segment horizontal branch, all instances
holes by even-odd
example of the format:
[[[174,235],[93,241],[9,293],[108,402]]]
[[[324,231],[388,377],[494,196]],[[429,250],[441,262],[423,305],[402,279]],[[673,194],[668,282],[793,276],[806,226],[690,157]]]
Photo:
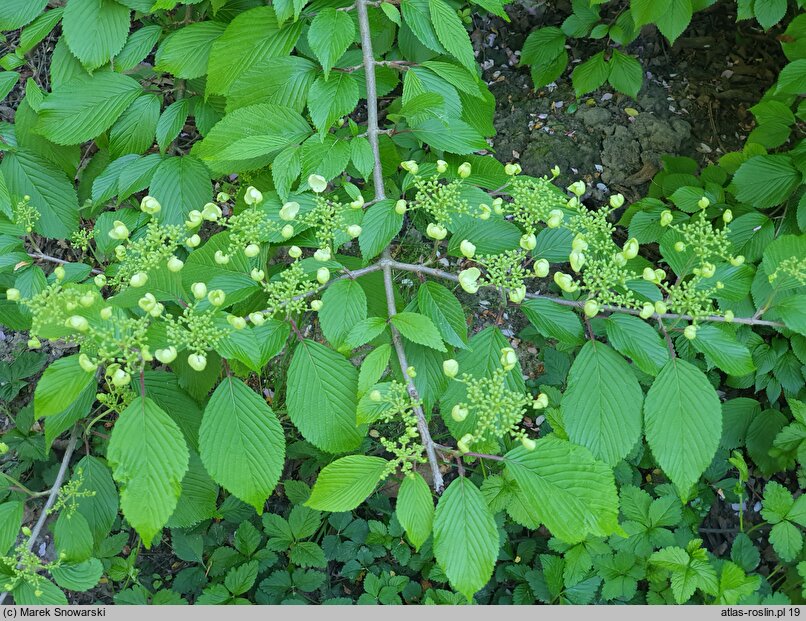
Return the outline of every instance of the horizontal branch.
[[[34,259],[53,263],[61,265],[71,264],[72,262],[45,254],[40,252],[31,252],[27,255]],[[96,274],[103,274],[103,271],[95,268],[91,269],[91,273]]]

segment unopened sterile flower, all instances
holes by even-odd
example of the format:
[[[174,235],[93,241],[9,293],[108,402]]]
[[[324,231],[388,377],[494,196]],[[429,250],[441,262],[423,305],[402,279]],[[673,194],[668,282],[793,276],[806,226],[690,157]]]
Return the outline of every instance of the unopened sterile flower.
[[[316,277],[317,281],[321,284],[326,284],[330,279],[330,270],[326,267],[321,267],[317,270]]]
[[[263,201],[263,197],[262,193],[253,186],[249,186],[246,190],[244,194],[244,202],[248,205],[255,205],[260,203]]]
[[[458,168],[458,176],[463,179],[468,177],[471,175],[472,169],[470,162],[463,162]]]
[[[446,376],[452,378],[457,375],[459,370],[459,366],[458,362],[454,359],[450,359],[443,361],[443,371]]]
[[[499,362],[505,371],[510,371],[515,368],[518,362],[517,354],[513,348],[509,347],[501,348],[501,354]]]
[[[519,244],[522,249],[529,251],[533,250],[537,244],[536,236],[532,233],[522,235],[519,241]]]
[[[533,269],[536,276],[542,278],[547,276],[550,270],[550,266],[549,262],[545,259],[540,259],[535,262]]]
[[[260,246],[256,244],[252,243],[247,245],[244,249],[244,253],[247,257],[252,258],[258,256],[260,253]]]
[[[201,213],[203,219],[212,222],[217,220],[222,217],[222,211],[220,207],[214,203],[208,201],[203,207]]]
[[[472,267],[461,271],[458,275],[460,286],[467,292],[473,294],[477,292],[479,288],[478,280],[481,274],[480,270],[476,267]]]
[[[447,235],[447,230],[445,227],[435,223],[428,223],[426,231],[427,236],[438,241],[444,239]]]
[[[281,208],[279,212],[280,218],[285,221],[290,221],[295,219],[300,209],[300,204],[294,201],[286,202]]]
[[[319,248],[314,254],[314,259],[319,262],[326,262],[330,260],[332,256],[331,250],[328,246],[323,248]]]
[[[140,205],[140,209],[145,213],[149,215],[155,215],[161,211],[161,205],[157,199],[153,196],[147,195],[141,201]]]
[[[323,176],[316,174],[311,174],[308,178],[308,184],[314,193],[323,193],[327,188],[327,180]]]
[[[476,246],[471,242],[465,238],[460,244],[460,253],[467,258],[472,258],[475,254],[476,250]]]

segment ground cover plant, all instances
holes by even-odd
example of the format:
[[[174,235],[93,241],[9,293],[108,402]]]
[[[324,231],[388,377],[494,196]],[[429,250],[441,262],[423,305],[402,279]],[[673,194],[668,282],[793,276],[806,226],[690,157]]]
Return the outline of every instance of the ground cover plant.
[[[491,153],[496,101],[478,66],[472,33],[478,16],[507,21],[509,8],[494,0],[465,5],[447,0],[271,2],[256,0],[6,0],[0,9],[7,53],[0,57],[0,89],[13,105],[13,122],[0,123],[0,324],[23,345],[0,365],[3,430],[0,446],[0,599],[19,603],[219,604],[802,603],[804,598],[806,505],[806,211],[802,133],[806,26],[799,2],[740,0],[736,17],[781,45],[780,73],[750,111],[752,126],[742,146],[707,163],[669,155],[638,197],[606,192],[547,159],[533,175],[506,153]],[[634,98],[645,82],[641,65],[627,47],[653,26],[672,44],[695,13],[717,10],[720,2],[576,1],[550,6],[562,26],[545,25],[527,37],[518,60],[538,88],[565,80],[569,37],[608,42],[569,72],[580,106],[596,107],[585,95],[605,84]]]

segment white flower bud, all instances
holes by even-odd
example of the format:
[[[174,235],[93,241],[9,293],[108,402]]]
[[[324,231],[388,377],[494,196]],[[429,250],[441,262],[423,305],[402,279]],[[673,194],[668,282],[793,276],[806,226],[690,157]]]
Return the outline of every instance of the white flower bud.
[[[653,304],[649,302],[645,302],[641,310],[639,316],[643,319],[649,319],[655,312],[655,308]]]
[[[536,246],[537,242],[536,237],[533,233],[522,235],[519,241],[519,244],[522,249],[529,251],[533,250]]]
[[[315,260],[319,262],[325,262],[330,261],[332,256],[331,251],[329,247],[325,247],[323,248],[319,248],[313,255]]]
[[[21,297],[21,293],[19,289],[13,288],[9,288],[6,292],[6,298],[10,301],[19,301]]]
[[[704,263],[701,267],[700,271],[700,275],[704,278],[711,278],[715,273],[716,268],[714,264],[710,263]]]
[[[285,239],[290,239],[295,233],[294,227],[289,224],[284,226],[281,230],[281,236]]]
[[[300,208],[299,203],[292,201],[293,202],[288,202],[283,205],[279,212],[280,218],[285,221],[289,221],[294,220],[299,212]]]
[[[205,355],[201,354],[190,354],[187,359],[187,361],[190,367],[198,372],[203,371],[206,367],[207,363],[207,359]]]
[[[224,254],[221,250],[217,250],[214,254],[214,260],[217,264],[224,265],[229,263],[230,259],[229,255]]]
[[[170,272],[176,273],[182,270],[184,266],[184,262],[178,258],[173,256],[167,261],[167,267]]]
[[[705,209],[710,205],[710,200],[706,197],[704,196],[699,199],[698,203],[697,203],[699,208],[704,210]]]
[[[263,201],[263,197],[262,193],[253,186],[249,186],[244,194],[244,202],[248,205],[255,205],[260,203]]]
[[[549,211],[549,217],[547,223],[548,228],[558,228],[562,223],[564,217],[564,213],[558,209]]]
[[[730,209],[726,209],[723,213],[722,217],[724,222],[726,223],[730,223],[733,219],[733,215],[731,210]]]
[[[471,258],[475,255],[476,247],[473,243],[466,239],[461,242],[460,246],[460,250],[461,254],[467,258]]]
[[[501,349],[500,363],[505,371],[510,371],[515,368],[518,362],[517,354],[513,348],[509,347],[506,347]]]
[[[256,244],[252,243],[247,245],[244,249],[244,254],[250,258],[258,256],[260,253],[260,246]]]
[[[130,234],[130,231],[122,221],[117,220],[113,222],[113,228],[108,232],[108,236],[112,239],[119,240],[124,240],[128,238]]]
[[[742,255],[738,255],[736,256],[731,258],[730,261],[731,265],[735,267],[741,266],[745,261],[745,257]]]
[[[444,361],[442,366],[444,374],[448,377],[451,378],[455,377],[458,373],[459,369],[459,363],[454,359],[449,359]]]
[[[407,209],[407,202],[403,199],[401,199],[396,202],[394,210],[398,215],[402,215],[406,213]]]
[[[549,406],[549,400],[548,396],[544,393],[540,393],[537,397],[533,402],[532,407],[537,410],[544,409]]]
[[[416,175],[419,169],[418,164],[413,160],[409,160],[407,161],[401,162],[400,167],[410,173]]]
[[[623,253],[626,259],[630,260],[638,256],[639,248],[640,248],[638,240],[635,238],[630,238],[625,244],[623,248]]]
[[[361,209],[365,205],[365,201],[363,197],[364,196],[359,195],[358,197],[349,204],[352,209]]]
[[[691,340],[696,339],[697,332],[697,328],[694,324],[686,326],[684,330],[684,335],[686,339]]]
[[[642,275],[643,279],[649,282],[656,282],[656,278],[655,271],[651,267],[647,267],[643,269]]]
[[[232,315],[228,315],[227,318],[228,323],[236,330],[240,330],[246,328],[246,321],[243,317]]]
[[[154,308],[157,303],[155,296],[151,293],[146,293],[143,297],[138,300],[138,305],[143,311],[147,312]]]
[[[350,237],[355,238],[359,237],[362,231],[362,226],[354,224],[347,227],[347,232]]]
[[[190,230],[195,229],[203,223],[204,219],[201,211],[197,210],[191,210],[188,214],[188,218],[185,222],[185,227]]]
[[[580,197],[584,194],[586,190],[586,186],[583,181],[579,180],[571,184],[567,189],[573,194],[578,197]]]
[[[521,439],[522,446],[528,451],[533,451],[536,447],[536,442],[532,439],[524,436]]]
[[[94,373],[97,369],[97,364],[93,363],[90,359],[84,352],[79,355],[79,364],[82,369],[83,370],[88,373]]]
[[[666,313],[668,309],[667,304],[662,301],[658,301],[654,303],[654,307],[655,313],[661,315]]]
[[[200,245],[201,239],[198,234],[194,234],[187,239],[184,243],[190,248],[194,248]]]
[[[574,251],[583,252],[589,248],[587,241],[579,234],[574,237],[572,241],[572,250]]]
[[[208,201],[203,207],[201,214],[203,219],[212,222],[217,220],[222,217],[223,213],[220,207],[214,203]]]
[[[446,172],[448,168],[448,164],[446,161],[439,159],[441,160],[437,160],[436,165],[436,169],[438,173],[442,174]]]
[[[56,279],[59,281],[63,280],[66,276],[66,271],[65,269],[61,264],[54,269],[53,273]]]
[[[561,172],[559,166],[555,165],[550,169],[551,175],[552,173],[553,178],[555,178],[559,176]]]
[[[288,252],[289,256],[295,259],[297,259],[302,256],[302,251],[300,247],[295,245],[293,245],[289,248]]]
[[[439,224],[433,223],[429,223],[427,227],[426,232],[427,236],[438,241],[444,239],[447,235],[447,229]]]
[[[479,269],[475,267],[473,267],[461,271],[458,275],[460,286],[467,292],[473,294],[477,292],[479,288],[478,280],[481,273]]]
[[[534,272],[537,277],[542,278],[547,276],[550,270],[550,266],[549,262],[545,259],[540,259],[536,261],[533,267]]]
[[[571,267],[574,272],[579,272],[584,264],[585,262],[585,255],[581,252],[576,251],[572,251],[569,256],[569,260]]]
[[[219,192],[216,197],[216,201],[223,203],[228,202],[231,198],[229,194],[225,192]]]
[[[460,178],[467,178],[471,175],[472,169],[470,162],[464,162],[459,166],[457,171]]]
[[[330,279],[330,270],[326,267],[321,267],[317,270],[316,277],[317,281],[321,284],[326,284]]]
[[[519,174],[522,170],[521,166],[516,163],[509,163],[505,165],[504,170],[505,174],[509,176],[514,176]]]
[[[155,215],[161,211],[161,205],[157,199],[151,196],[146,196],[141,200],[140,206],[140,210],[149,215]]]
[[[316,312],[320,311],[322,309],[323,305],[323,304],[322,300],[313,300],[310,305],[311,309],[312,310]]]
[[[250,273],[250,276],[254,281],[259,282],[263,280],[265,276],[264,271],[257,268],[253,268]]]
[[[663,227],[669,226],[673,222],[674,218],[673,213],[669,210],[664,210],[660,215],[660,225]]]
[[[131,382],[131,377],[129,373],[119,367],[112,375],[112,383],[117,387],[122,387],[127,385]]]
[[[207,294],[207,287],[205,283],[200,282],[196,282],[191,285],[191,291],[194,296],[197,300],[203,299]]]
[[[113,313],[113,309],[111,306],[107,306],[103,308],[102,308],[100,312],[100,317],[104,320],[108,320],[112,317]]]
[[[585,304],[583,308],[584,313],[586,317],[590,318],[594,317],[598,314],[599,310],[599,305],[597,301],[590,298]]]
[[[519,304],[525,299],[526,293],[526,286],[522,285],[514,289],[510,289],[508,293],[509,300],[515,304]]]
[[[578,284],[574,281],[572,276],[569,275],[562,272],[555,272],[554,277],[554,281],[560,288],[562,290],[569,293],[574,292],[578,289]]]
[[[158,361],[164,364],[169,364],[175,360],[177,356],[177,349],[173,346],[169,346],[169,347],[156,350],[154,354]]]
[[[609,201],[610,206],[615,209],[617,209],[623,206],[625,202],[625,199],[623,195],[619,193],[620,194],[611,195]]]
[[[463,422],[467,417],[469,413],[468,409],[466,407],[462,407],[459,403],[453,406],[451,412],[451,416],[454,421],[459,422]]]
[[[492,211],[489,205],[485,204],[480,204],[479,206],[480,212],[478,216],[480,220],[488,220],[491,216]]]
[[[328,183],[326,179],[322,176],[317,174],[313,174],[308,177],[308,184],[314,193],[320,193],[324,192],[327,188]]]
[[[224,305],[226,299],[226,295],[224,291],[220,289],[216,289],[209,292],[207,298],[211,305],[218,307]]]
[[[734,321],[735,317],[734,312],[730,310],[726,310],[724,313],[724,317],[725,321],[729,323]]]
[[[106,276],[102,274],[99,274],[94,277],[93,281],[97,287],[101,288],[105,286],[107,284],[107,280]]]
[[[474,439],[472,434],[468,433],[463,436],[457,442],[457,446],[458,450],[462,453],[468,453],[470,450],[470,445]]]
[[[148,279],[148,275],[143,272],[138,272],[133,275],[130,279],[130,285],[135,288],[138,288],[143,286],[147,283]]]
[[[369,399],[372,401],[377,403],[382,401],[383,397],[380,391],[376,389],[372,390],[369,394]]]
[[[252,324],[256,326],[259,326],[265,323],[266,318],[263,313],[259,312],[254,312],[249,314],[249,319]]]

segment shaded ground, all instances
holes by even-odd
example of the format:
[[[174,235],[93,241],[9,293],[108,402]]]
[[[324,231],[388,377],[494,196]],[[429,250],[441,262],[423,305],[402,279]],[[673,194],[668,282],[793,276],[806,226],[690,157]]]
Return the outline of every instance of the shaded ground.
[[[755,23],[735,21],[735,4],[719,4],[694,16],[693,23],[673,47],[650,25],[627,50],[639,58],[645,71],[645,82],[636,100],[606,87],[576,100],[570,80],[572,65],[558,82],[534,93],[527,68],[517,68],[519,53],[528,34],[536,28],[560,24],[567,13],[539,2],[535,5],[517,4],[507,8],[512,21],[477,18],[474,38],[486,79],[497,101],[494,147],[499,160],[520,162],[527,174],[545,174],[555,163],[563,170],[563,182],[582,177],[601,192],[620,191],[630,200],[638,197],[656,171],[664,154],[689,155],[704,164],[715,162],[724,152],[740,149],[753,118],[747,109],[758,101],[784,63],[776,37],[760,32]],[[582,61],[603,48],[603,41],[572,40],[571,58]]]

